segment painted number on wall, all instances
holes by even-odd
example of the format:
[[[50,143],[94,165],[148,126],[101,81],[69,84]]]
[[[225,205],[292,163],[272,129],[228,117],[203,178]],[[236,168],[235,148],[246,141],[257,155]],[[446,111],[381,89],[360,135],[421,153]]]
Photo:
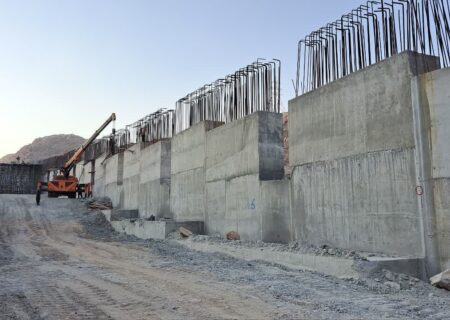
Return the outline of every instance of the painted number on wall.
[[[256,199],[251,199],[250,201],[249,199],[248,205],[248,209],[253,210],[257,209],[256,208]]]

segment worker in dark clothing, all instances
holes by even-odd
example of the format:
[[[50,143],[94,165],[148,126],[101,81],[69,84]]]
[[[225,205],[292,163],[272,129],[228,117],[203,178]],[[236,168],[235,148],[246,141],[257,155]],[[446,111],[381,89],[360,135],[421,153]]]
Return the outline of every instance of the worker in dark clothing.
[[[36,193],[36,203],[38,207],[40,205],[41,191],[41,184],[39,181]]]
[[[92,187],[90,183],[89,183],[85,185],[85,198],[91,198],[92,196]]]
[[[78,185],[77,188],[78,198],[82,198],[83,189],[82,189],[81,185]]]

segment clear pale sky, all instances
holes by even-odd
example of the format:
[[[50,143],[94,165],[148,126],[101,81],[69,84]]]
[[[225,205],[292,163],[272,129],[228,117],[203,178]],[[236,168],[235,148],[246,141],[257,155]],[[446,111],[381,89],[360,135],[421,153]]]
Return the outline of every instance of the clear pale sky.
[[[35,138],[53,134],[72,133],[88,138],[113,111],[118,115],[117,128],[121,128],[162,107],[173,108],[175,101],[203,85],[214,81],[260,58],[277,58],[282,60],[282,109],[287,110],[287,101],[295,96],[291,82],[295,76],[297,42],[306,35],[361,4],[363,0],[225,0],[158,0],[0,0],[0,156],[15,152],[22,146],[32,142]]]

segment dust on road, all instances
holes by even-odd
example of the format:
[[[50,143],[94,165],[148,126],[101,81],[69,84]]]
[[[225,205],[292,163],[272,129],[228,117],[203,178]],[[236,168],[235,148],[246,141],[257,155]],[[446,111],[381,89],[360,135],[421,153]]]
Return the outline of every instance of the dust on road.
[[[33,196],[0,195],[0,319],[331,319],[378,319],[383,318],[414,319],[449,319],[449,294],[429,288],[430,293],[407,291],[390,294],[381,294],[350,282],[307,272],[295,272],[260,263],[249,263],[221,255],[212,255],[188,250],[174,243],[163,241],[138,241],[114,234],[102,218],[94,213],[88,213],[81,202],[73,199],[43,199],[41,206],[36,207]]]

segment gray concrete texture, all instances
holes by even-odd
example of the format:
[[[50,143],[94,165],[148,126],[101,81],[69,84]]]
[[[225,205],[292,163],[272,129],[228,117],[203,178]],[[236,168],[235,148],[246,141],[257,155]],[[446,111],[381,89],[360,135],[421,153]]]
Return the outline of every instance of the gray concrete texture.
[[[425,191],[425,195],[429,195],[430,208],[434,214],[428,222],[429,228],[428,233],[430,239],[435,241],[440,270],[444,270],[450,268],[450,248],[449,244],[450,236],[450,151],[449,143],[450,131],[450,69],[447,68],[428,73],[421,76],[414,80],[413,84],[418,88],[419,103],[424,124],[424,139],[426,143],[425,151],[428,155],[426,164],[429,169],[423,179],[427,182]]]
[[[153,214],[156,218],[171,217],[170,208],[170,182],[171,178],[170,174],[171,168],[171,140],[164,140],[141,149],[140,168],[140,177],[139,192],[138,207],[141,218],[148,218]]]
[[[293,168],[291,206],[294,238],[318,245],[326,244],[342,248],[409,256],[424,256],[425,252],[422,219],[415,191],[416,185],[416,145],[413,116],[411,80],[414,76],[438,68],[438,59],[406,52],[346,77],[317,90],[289,101],[289,152],[290,164]]]
[[[140,218],[167,217],[182,221],[204,221],[206,234],[224,234],[229,231],[238,231],[243,240],[259,240],[274,242],[304,241],[313,245],[323,245],[400,256],[415,260],[428,256],[440,259],[440,268],[449,267],[450,251],[447,245],[450,234],[448,194],[450,190],[450,149],[446,144],[449,134],[449,70],[437,70],[439,59],[408,52],[396,56],[290,101],[289,106],[289,159],[293,172],[291,180],[283,176],[282,118],[279,114],[260,112],[225,125],[212,122],[202,122],[166,141],[110,157],[96,159],[94,192],[111,197],[114,204],[124,209],[138,209]],[[427,198],[416,193],[425,187]]]
[[[160,141],[156,143],[145,147],[138,144],[134,145],[123,152],[115,155],[103,156],[95,160],[95,173],[94,196],[106,196],[110,197],[114,207],[130,210],[139,210],[140,218],[148,218],[153,215],[157,218],[166,217],[170,217],[169,203],[170,183],[171,151],[171,141]]]
[[[206,133],[221,124],[214,122],[206,121],[198,124],[184,131],[172,138],[171,157],[171,173],[170,196],[170,209],[172,217],[177,220],[194,221],[205,221],[205,171],[206,149]]]
[[[41,177],[42,171],[42,165],[18,164],[0,164],[0,194],[33,194],[36,192],[37,184]]]
[[[289,101],[289,157],[291,167],[319,161],[331,160],[352,155],[393,149],[410,148],[415,146],[412,124],[411,91],[411,78],[423,72],[436,70],[439,64],[438,58],[420,55],[409,52],[393,57],[343,78],[316,90]]]

